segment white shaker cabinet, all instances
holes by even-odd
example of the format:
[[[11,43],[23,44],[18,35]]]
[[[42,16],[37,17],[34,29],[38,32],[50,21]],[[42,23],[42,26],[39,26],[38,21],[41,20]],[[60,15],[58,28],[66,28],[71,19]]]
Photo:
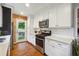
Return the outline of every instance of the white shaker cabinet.
[[[49,27],[54,27],[59,28],[60,27],[62,28],[65,27],[63,28],[67,27],[65,28],[71,27],[72,23],[71,23],[73,19],[72,18],[72,13],[71,15],[72,11],[72,5],[70,4],[58,4],[54,6],[55,7],[50,8],[49,13]]]
[[[35,21],[34,19],[35,22],[34,27],[39,28],[39,21],[42,21],[46,19],[49,19],[49,27],[51,28],[55,27],[56,28],[60,28],[58,27],[63,28],[68,28],[72,26],[73,16],[72,17],[73,12],[72,14],[73,9],[72,8],[72,4],[57,4],[53,6],[50,7],[52,8],[42,9],[44,10],[40,11],[39,12],[35,17]]]
[[[49,11],[49,26],[50,28],[55,27],[56,27],[56,8],[51,8]]]
[[[40,13],[35,16],[34,21],[34,28],[39,28],[39,21],[43,21],[44,20],[49,19],[48,12],[49,11],[41,11]]]
[[[10,48],[10,43],[11,35],[8,35],[4,36],[0,36],[0,38],[6,39],[2,41],[4,42],[0,42],[0,56],[6,56],[7,54],[7,50],[9,53],[8,49]]]
[[[43,21],[43,13],[39,13],[41,14],[38,14],[38,24],[39,22],[39,21]]]
[[[39,19],[38,14],[36,17],[35,15],[34,22],[34,28],[39,28]]]
[[[72,20],[71,22],[72,18],[71,20],[72,16],[72,14],[71,14],[72,12],[72,8],[71,4],[60,4],[62,5],[58,5],[56,8],[56,26],[59,27],[71,27],[72,23],[71,25]]]
[[[43,21],[44,20],[49,19],[49,17],[48,10],[43,10],[45,11],[41,11],[38,15],[38,17],[39,21]]]
[[[45,53],[49,56],[68,56],[72,55],[71,50],[71,45],[63,43],[50,39],[46,39],[45,42]]]
[[[49,11],[47,10],[42,12],[43,20],[49,19]]]
[[[0,5],[0,27],[2,27],[2,7]]]

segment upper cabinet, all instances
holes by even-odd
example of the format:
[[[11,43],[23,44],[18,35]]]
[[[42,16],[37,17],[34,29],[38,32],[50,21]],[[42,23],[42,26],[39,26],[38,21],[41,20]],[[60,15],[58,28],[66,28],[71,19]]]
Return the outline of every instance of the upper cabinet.
[[[59,5],[56,7],[56,26],[59,27],[71,27],[71,19],[72,21],[71,17],[72,17],[71,11],[72,13],[72,8],[70,4],[64,4],[62,5],[63,4]]]
[[[34,18],[34,28],[39,28],[39,18],[37,14]]]
[[[42,19],[42,20],[49,19],[49,10],[44,10],[42,13],[43,18]]]
[[[34,17],[34,28],[39,28],[39,21],[42,21],[46,19],[49,19],[49,16],[48,11],[42,11]]]
[[[72,18],[71,20],[72,16],[72,13],[71,15],[72,9],[72,8],[71,4],[59,4],[55,5],[55,6],[50,9],[52,10],[49,10],[49,27],[57,27],[55,28],[59,27],[63,28],[64,27],[71,27],[72,23],[71,22]]]
[[[39,29],[39,21],[46,20],[44,19],[49,19],[49,28],[55,28],[53,27],[58,28],[68,28],[72,26],[72,19],[73,21],[72,16],[73,13],[71,12],[73,11],[72,8],[72,4],[67,4],[69,3],[65,4],[67,3],[63,4],[56,4],[52,6],[50,6],[50,7],[46,9],[46,8],[41,11],[40,11],[39,15],[34,18],[38,18],[35,20],[35,25],[34,23],[35,27],[38,27]],[[37,22],[38,22],[38,23],[37,24]]]
[[[2,6],[0,6],[0,27],[2,27]]]
[[[55,27],[56,27],[56,8],[53,8],[49,10],[49,26],[50,28]]]

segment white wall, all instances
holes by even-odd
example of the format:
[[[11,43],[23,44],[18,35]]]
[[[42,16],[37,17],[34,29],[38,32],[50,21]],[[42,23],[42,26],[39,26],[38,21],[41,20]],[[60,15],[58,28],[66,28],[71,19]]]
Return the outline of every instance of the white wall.
[[[34,21],[34,17],[33,16],[29,16],[28,19],[27,23],[28,21],[27,29],[27,40],[34,45],[35,45],[35,37],[33,25]]]

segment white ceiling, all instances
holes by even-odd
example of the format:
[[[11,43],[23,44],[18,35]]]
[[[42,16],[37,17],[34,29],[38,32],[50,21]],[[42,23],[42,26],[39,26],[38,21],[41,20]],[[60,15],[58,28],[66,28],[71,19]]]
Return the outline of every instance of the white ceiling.
[[[26,3],[6,3],[9,5],[14,7],[14,13],[21,14],[19,13],[23,12],[23,14],[27,16],[28,15],[33,15],[37,13],[43,8],[48,8],[46,7],[53,5],[50,3],[30,3],[30,7],[26,7],[25,4]]]

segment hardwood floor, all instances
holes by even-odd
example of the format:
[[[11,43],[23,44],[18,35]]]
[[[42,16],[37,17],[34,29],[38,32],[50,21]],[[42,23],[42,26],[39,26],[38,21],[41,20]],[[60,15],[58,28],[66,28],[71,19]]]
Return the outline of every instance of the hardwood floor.
[[[20,42],[22,43],[18,43],[14,45],[13,46],[14,49],[12,50],[11,51],[10,55],[13,56],[45,56],[42,54],[29,43],[27,42]]]

